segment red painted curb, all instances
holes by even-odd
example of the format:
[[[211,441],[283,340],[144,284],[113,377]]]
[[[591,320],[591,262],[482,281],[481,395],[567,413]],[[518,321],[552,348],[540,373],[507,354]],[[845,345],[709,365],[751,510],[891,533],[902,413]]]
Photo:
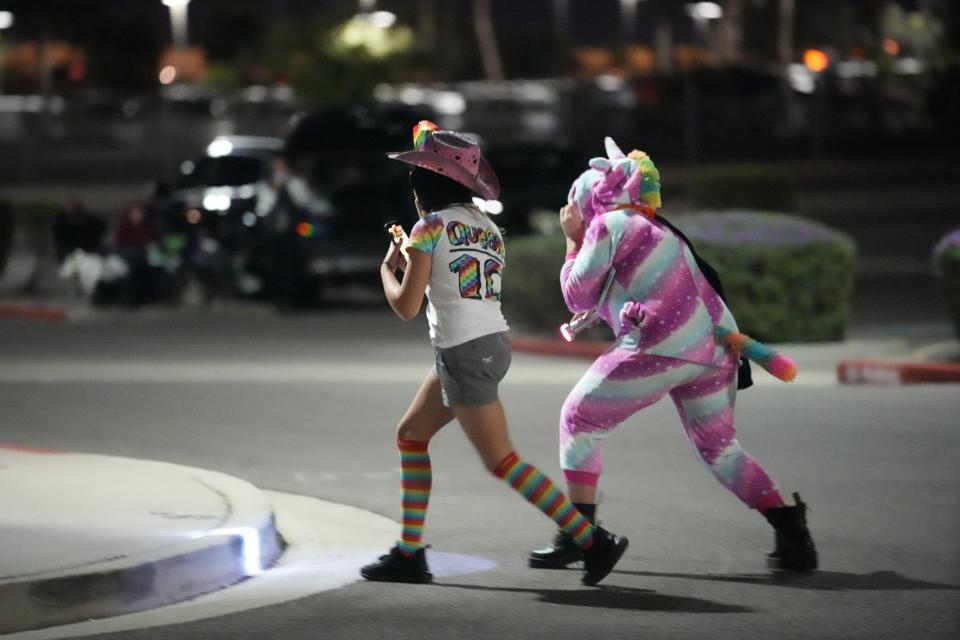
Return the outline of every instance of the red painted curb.
[[[538,355],[556,356],[589,359],[595,359],[608,350],[611,343],[597,340],[568,342],[560,340],[532,338],[511,338],[512,349],[518,352],[528,353]]]
[[[944,363],[904,362],[862,359],[840,361],[837,366],[837,374],[839,382],[845,384],[914,384],[937,383],[960,383],[960,364]]]
[[[44,455],[64,454],[68,452],[65,451],[20,445],[5,443],[0,443],[0,450],[5,450],[23,453],[28,453]]]
[[[0,305],[0,318],[6,317],[57,322],[61,322],[67,320],[67,312],[65,308],[59,307],[47,307],[27,305]]]

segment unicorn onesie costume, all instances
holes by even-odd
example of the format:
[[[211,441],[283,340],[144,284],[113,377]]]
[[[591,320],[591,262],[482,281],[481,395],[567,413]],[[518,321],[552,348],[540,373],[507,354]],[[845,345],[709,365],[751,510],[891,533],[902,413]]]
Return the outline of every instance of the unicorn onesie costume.
[[[575,313],[596,310],[617,336],[613,345],[595,361],[566,398],[560,417],[560,462],[567,484],[593,494],[602,471],[601,443],[619,424],[668,394],[673,400],[686,436],[701,461],[719,481],[749,507],[765,515],[778,531],[777,548],[768,564],[775,568],[808,570],[816,567],[816,555],[806,527],[804,505],[785,507],[776,486],[760,464],[742,448],[735,435],[734,410],[741,353],[756,359],[779,378],[791,379],[795,372],[791,362],[741,334],[712,270],[698,258],[686,238],[654,213],[661,206],[659,174],[650,157],[637,150],[625,155],[610,138],[606,138],[607,157],[590,160],[590,167],[573,184],[567,200],[582,216],[584,231],[581,247],[568,254],[560,274],[562,292],[568,308]],[[530,553],[530,566],[542,568],[564,566],[575,558],[560,535],[549,548]],[[799,542],[787,550],[784,534]],[[791,522],[779,528],[771,518]],[[594,505],[578,506],[590,514]]]

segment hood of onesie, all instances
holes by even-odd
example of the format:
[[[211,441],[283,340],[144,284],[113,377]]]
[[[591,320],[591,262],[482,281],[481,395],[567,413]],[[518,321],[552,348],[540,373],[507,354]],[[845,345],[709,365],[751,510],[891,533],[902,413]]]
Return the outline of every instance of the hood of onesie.
[[[586,227],[597,216],[612,210],[624,208],[637,209],[651,217],[661,205],[659,173],[652,160],[645,152],[634,150],[625,155],[612,139],[607,136],[605,143],[607,156],[590,159],[589,166],[573,183],[569,192],[568,202],[578,205]]]

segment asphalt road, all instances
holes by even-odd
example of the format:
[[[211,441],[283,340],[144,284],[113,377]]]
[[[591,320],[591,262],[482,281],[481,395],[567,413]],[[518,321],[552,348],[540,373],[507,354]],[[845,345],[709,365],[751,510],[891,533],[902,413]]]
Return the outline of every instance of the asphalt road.
[[[822,557],[820,573],[780,580],[763,571],[762,559],[773,543],[769,526],[718,485],[693,458],[670,404],[661,402],[630,421],[608,441],[599,515],[607,527],[631,537],[631,549],[601,588],[582,588],[577,571],[536,571],[525,568],[525,552],[552,537],[552,524],[486,473],[454,423],[431,446],[435,478],[425,540],[438,550],[470,554],[496,561],[498,568],[419,586],[359,583],[285,604],[197,622],[100,637],[107,638],[266,638],[279,639],[416,638],[956,638],[960,627],[960,394],[955,387],[841,387],[830,385],[765,386],[743,393],[737,406],[740,440],[788,493],[798,489],[811,506],[810,523]],[[321,497],[399,518],[394,424],[432,361],[422,319],[404,325],[375,305],[286,318],[250,309],[211,314],[143,312],[62,324],[0,320],[0,442],[163,460],[230,473],[265,488]],[[517,450],[558,478],[556,421],[562,400],[586,364],[518,355],[502,390]]]

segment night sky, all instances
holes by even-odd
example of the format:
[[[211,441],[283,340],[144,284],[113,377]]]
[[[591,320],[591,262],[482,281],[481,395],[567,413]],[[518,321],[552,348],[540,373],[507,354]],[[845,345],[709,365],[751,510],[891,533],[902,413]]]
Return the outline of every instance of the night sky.
[[[106,12],[131,12],[149,16],[169,35],[167,9],[158,0],[10,0],[0,0],[3,9],[13,11],[18,20],[8,35],[30,37],[37,31],[37,13],[48,11],[77,18],[77,25],[84,26],[89,22],[84,16]],[[190,5],[190,31],[202,41],[204,29],[212,28],[216,21],[211,19],[218,11],[246,9],[262,14],[267,21],[284,17],[305,18],[329,11],[347,15],[356,10],[356,0],[193,0]],[[619,34],[619,0],[570,0],[570,37],[575,45],[607,44]],[[493,1],[494,17],[498,28],[506,35],[515,30],[550,30],[552,0]],[[649,41],[653,32],[653,17],[657,12],[666,10],[670,15],[677,40],[688,39],[692,23],[683,10],[685,2],[664,0],[639,0],[637,7],[637,36],[642,41]],[[414,22],[417,0],[380,0],[377,7],[394,11],[405,21]],[[862,14],[874,4],[875,0],[847,0]],[[458,4],[465,18],[469,12],[469,0],[434,0],[438,2]],[[803,0],[801,8],[835,4],[837,0]],[[917,4],[916,0],[903,0],[898,3],[908,9]],[[771,10],[770,20],[776,16]],[[775,2],[768,2],[772,9]]]

